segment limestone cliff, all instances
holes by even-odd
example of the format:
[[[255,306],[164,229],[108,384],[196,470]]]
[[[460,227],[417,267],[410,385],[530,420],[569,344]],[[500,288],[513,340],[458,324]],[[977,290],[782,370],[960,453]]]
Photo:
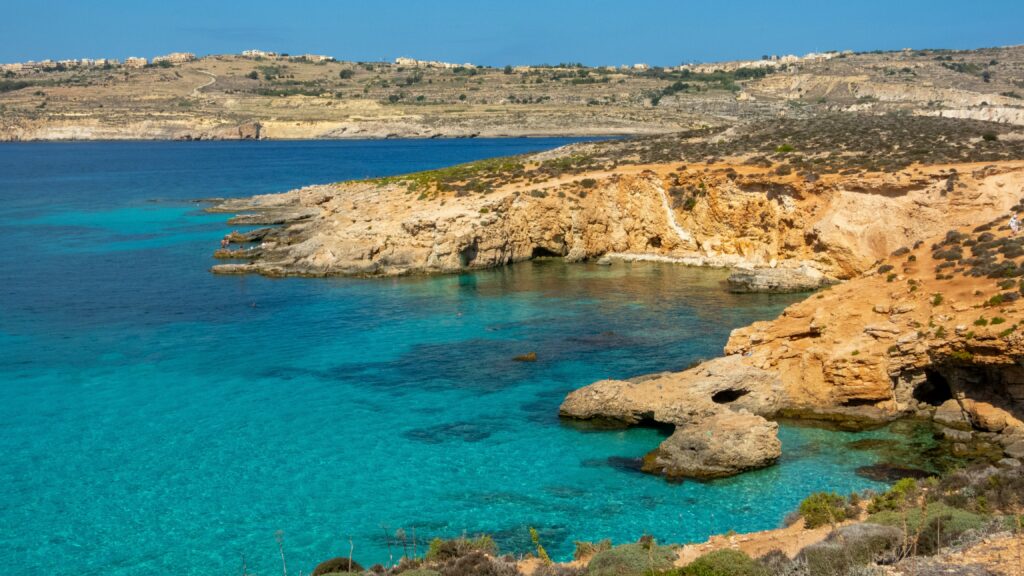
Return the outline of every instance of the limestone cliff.
[[[858,427],[907,415],[934,420],[959,453],[983,452],[990,457],[1024,458],[1024,311],[1021,307],[1024,271],[1024,237],[1010,233],[1005,217],[972,226],[952,229],[935,238],[903,247],[856,279],[821,292],[786,309],[779,318],[733,331],[725,350],[726,355],[685,372],[635,382],[602,381],[569,394],[560,411],[571,418],[608,418],[629,424],[642,418],[672,424],[683,430],[702,417],[693,407],[704,407],[720,420],[732,414],[742,420],[753,414],[764,418],[795,417],[829,420],[843,426]],[[998,187],[1017,212],[1020,185]]]
[[[1013,202],[1003,190],[1024,184],[1024,163],[1002,163],[997,169],[985,170],[983,165],[919,166],[901,173],[834,174],[811,178],[741,164],[663,165],[628,165],[542,179],[533,177],[529,167],[545,165],[539,158],[526,158],[524,179],[506,181],[481,194],[423,193],[412,180],[393,179],[312,187],[283,194],[220,203],[215,210],[255,214],[243,222],[285,223],[265,237],[259,257],[248,263],[216,266],[215,272],[279,275],[387,275],[457,271],[503,265],[542,255],[561,256],[573,261],[610,255],[661,257],[701,265],[809,268],[819,277],[851,278],[900,246],[941,233],[948,228],[1004,212]]]

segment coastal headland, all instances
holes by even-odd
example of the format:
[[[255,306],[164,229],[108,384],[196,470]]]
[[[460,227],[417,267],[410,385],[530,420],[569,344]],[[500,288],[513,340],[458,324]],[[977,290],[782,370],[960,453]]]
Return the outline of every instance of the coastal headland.
[[[618,141],[577,144],[533,155],[489,160],[404,176],[305,188],[291,192],[215,203],[210,210],[237,213],[232,224],[268,226],[229,235],[214,273],[280,276],[386,276],[417,273],[451,273],[546,257],[602,261],[654,259],[693,265],[737,268],[729,288],[742,291],[815,289],[843,282],[787,309],[779,319],[735,331],[722,356],[682,373],[597,383],[570,394],[561,408],[562,417],[624,424],[656,423],[674,426],[676,432],[646,458],[644,470],[672,477],[713,479],[773,464],[781,452],[773,419],[784,417],[827,422],[846,428],[869,427],[907,416],[937,421],[960,453],[1015,458],[1024,446],[1018,298],[1023,239],[1006,229],[1009,212],[1024,209],[1024,138],[1011,126],[970,120],[860,113],[789,119]]]

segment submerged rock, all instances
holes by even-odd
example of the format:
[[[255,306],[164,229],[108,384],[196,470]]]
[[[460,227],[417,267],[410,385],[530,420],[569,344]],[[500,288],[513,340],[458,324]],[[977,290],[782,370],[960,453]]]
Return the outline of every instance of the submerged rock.
[[[521,362],[537,362],[537,352],[529,352],[529,353],[518,355],[513,358],[514,361]]]
[[[889,463],[880,463],[872,465],[863,466],[856,469],[856,474],[861,477],[880,482],[894,482],[906,478],[922,479],[934,476],[935,474],[922,470]]]

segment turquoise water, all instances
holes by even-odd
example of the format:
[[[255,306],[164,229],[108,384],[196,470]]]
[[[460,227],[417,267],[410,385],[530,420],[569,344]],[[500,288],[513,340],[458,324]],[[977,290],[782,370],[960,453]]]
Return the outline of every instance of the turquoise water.
[[[0,531],[0,563],[8,574],[237,574],[243,555],[251,573],[279,573],[275,533],[281,530],[290,570],[297,573],[346,550],[351,535],[357,561],[368,563],[388,561],[387,534],[401,527],[419,539],[482,532],[494,534],[505,550],[525,550],[533,525],[554,557],[568,557],[576,540],[632,541],[647,532],[666,542],[700,539],[718,531],[774,528],[808,491],[831,488],[842,492],[874,486],[851,472],[876,457],[842,447],[861,435],[784,427],[784,460],[773,468],[718,482],[672,484],[633,471],[633,462],[662,438],[656,430],[588,432],[560,423],[555,414],[565,392],[599,379],[681,368],[695,359],[717,355],[732,328],[777,314],[794,296],[732,295],[721,290],[723,273],[652,264],[568,265],[550,260],[460,276],[378,280],[326,280],[217,277],[207,273],[226,216],[202,214],[189,199],[279,191],[314,182],[388,174],[560,145],[561,139],[400,142],[15,144],[0,146]],[[514,363],[512,356],[536,350],[538,363]]]

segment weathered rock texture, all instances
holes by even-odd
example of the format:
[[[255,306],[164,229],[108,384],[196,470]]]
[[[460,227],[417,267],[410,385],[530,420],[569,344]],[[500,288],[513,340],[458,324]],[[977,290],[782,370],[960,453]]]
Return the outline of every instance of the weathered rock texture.
[[[291,192],[220,203],[215,210],[248,213],[232,221],[238,224],[285,223],[264,238],[260,257],[249,264],[217,266],[215,272],[278,275],[359,275],[368,276],[448,272],[497,266],[552,254],[575,261],[608,255],[651,256],[695,264],[760,267],[758,273],[735,285],[747,290],[790,290],[814,288],[833,280],[853,277],[896,248],[940,233],[949,227],[1000,214],[1013,203],[1005,191],[1024,182],[1024,163],[1006,163],[988,171],[982,165],[934,166],[897,173],[830,174],[812,179],[739,164],[718,164],[683,167],[668,165],[629,165],[538,180],[530,178],[497,183],[483,194],[421,193],[409,183],[394,179],[311,187]],[[527,157],[524,166],[543,166],[548,157]],[[767,272],[771,263],[778,263],[777,271]]]
[[[715,359],[683,373],[672,373],[635,381],[606,380],[572,392],[559,409],[563,417],[585,420],[597,419],[628,425],[653,422],[675,425],[675,432],[645,458],[643,470],[668,476],[707,479],[723,477],[774,463],[782,451],[777,436],[777,426],[763,417],[777,413],[780,383],[770,372],[742,364],[740,356]]]
[[[979,451],[1012,459],[1024,457],[1024,314],[1020,305],[1024,272],[1024,236],[1009,234],[1004,217],[976,228],[952,229],[949,234],[902,248],[861,277],[826,290],[786,309],[779,318],[733,331],[722,357],[685,372],[635,382],[601,381],[569,394],[560,410],[563,416],[582,419],[612,418],[629,424],[644,420],[678,425],[690,439],[694,422],[712,432],[726,422],[749,420],[748,412],[761,417],[795,417],[821,419],[852,428],[904,416],[931,418],[955,444],[954,452],[971,455],[967,441],[980,441]],[[1020,187],[1005,187],[1006,200],[1015,202]],[[667,462],[674,453],[667,447],[657,452]],[[729,450],[706,443],[705,450]],[[653,470],[669,472],[667,464]]]
[[[767,293],[786,293],[811,291],[837,282],[814,267],[804,265],[798,266],[770,267],[738,267],[727,279],[729,290],[738,293],[760,292]]]

